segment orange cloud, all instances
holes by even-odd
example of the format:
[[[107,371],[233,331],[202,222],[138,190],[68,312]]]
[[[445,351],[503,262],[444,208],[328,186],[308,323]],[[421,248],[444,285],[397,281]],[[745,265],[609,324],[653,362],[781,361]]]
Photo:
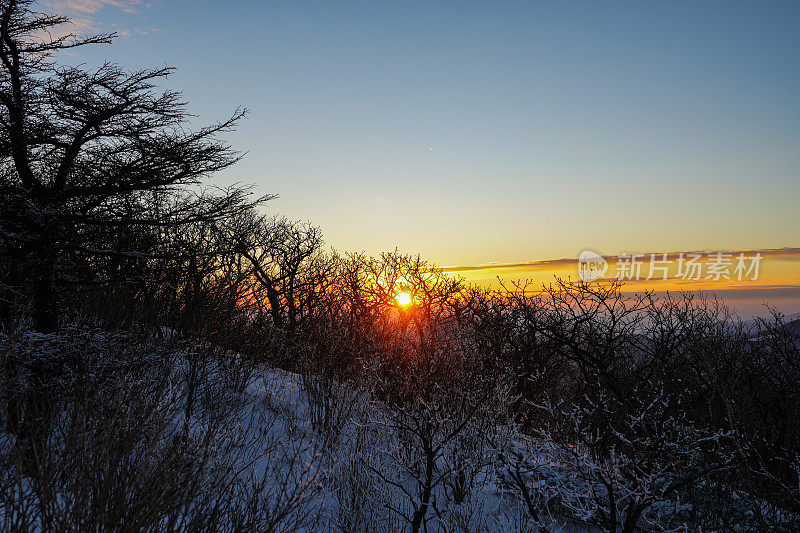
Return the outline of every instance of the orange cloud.
[[[641,277],[637,279],[623,279],[625,293],[652,291],[659,294],[668,291],[702,292],[719,296],[744,314],[764,314],[764,303],[771,303],[788,312],[800,312],[800,248],[785,247],[739,250],[713,251],[699,250],[683,252],[668,252],[665,259],[671,263],[665,280],[660,276],[648,280],[651,253],[642,253],[638,260],[641,264]],[[518,282],[525,283],[529,291],[536,292],[556,278],[578,280],[578,258],[561,258],[552,260],[443,267],[442,271],[458,275],[467,281],[478,285],[499,288],[498,278],[507,287]],[[677,270],[680,254],[701,254],[702,274],[698,279],[679,276]],[[741,281],[733,271],[739,254],[744,254],[748,259],[760,254],[761,258],[758,276],[755,280],[743,275]],[[708,275],[708,268],[717,253],[731,254],[732,263],[729,277],[717,279]],[[604,256],[610,268],[601,281],[610,282],[620,271],[620,255]],[[655,254],[655,261],[664,260],[663,251]]]
[[[452,266],[441,267],[441,271],[454,273],[486,270],[523,269],[538,270],[549,270],[560,267],[573,267],[577,265],[578,259],[576,257],[515,263],[491,263],[478,265]],[[683,254],[705,254],[726,253],[735,254],[744,253],[750,255],[759,253],[764,257],[772,257],[777,258],[782,257],[791,258],[795,257],[800,259],[800,248],[794,247],[784,247],[780,248],[746,249],[719,251],[696,250],[680,252],[667,252],[667,260],[675,261]],[[605,255],[605,259],[611,264],[616,264],[620,255]],[[663,257],[663,252],[650,252],[641,254],[645,258],[649,258],[651,253],[655,254],[659,259]]]

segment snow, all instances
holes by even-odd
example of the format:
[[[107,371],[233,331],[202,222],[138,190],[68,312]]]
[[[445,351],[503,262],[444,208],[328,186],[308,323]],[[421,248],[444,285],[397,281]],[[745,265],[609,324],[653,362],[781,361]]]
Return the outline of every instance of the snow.
[[[260,527],[281,531],[355,530],[388,531],[405,530],[419,506],[425,459],[412,431],[420,413],[429,413],[443,429],[435,435],[434,483],[424,523],[429,531],[460,531],[595,530],[607,481],[613,479],[622,500],[654,496],[640,521],[650,529],[664,529],[689,509],[684,503],[658,496],[670,482],[669,468],[627,478],[620,472],[637,467],[635,461],[619,452],[608,461],[594,460],[582,446],[556,442],[548,434],[526,435],[512,422],[493,417],[488,424],[459,423],[458,412],[419,402],[416,413],[403,413],[380,402],[362,382],[330,383],[315,375],[301,375],[244,361],[236,354],[214,352],[176,340],[156,341],[78,330],[57,336],[30,333],[0,340],[5,356],[26,362],[14,385],[24,389],[31,367],[46,365],[59,376],[48,390],[79,388],[114,391],[114,395],[83,403],[80,398],[64,400],[56,417],[64,434],[50,437],[53,467],[87,477],[70,481],[54,475],[50,480],[54,494],[43,494],[30,477],[17,477],[10,462],[3,462],[5,480],[20,482],[10,493],[24,502],[46,503],[71,523],[81,516],[81,491],[116,471],[105,472],[101,478],[91,464],[74,465],[70,462],[108,460],[106,452],[127,438],[139,439],[130,455],[108,466],[135,478],[119,493],[132,503],[148,500],[141,487],[160,475],[179,492],[186,472],[177,464],[159,462],[176,442],[184,449],[175,458],[185,461],[202,458],[192,473],[205,489],[176,504],[153,526],[191,528],[197,517],[216,504],[229,522],[256,506]],[[641,442],[630,445],[659,446],[677,458],[691,455],[693,448],[720,435],[693,435],[679,420],[669,419],[667,423],[682,440],[673,443]],[[664,399],[659,396],[629,420],[632,428],[646,423]],[[0,527],[17,519],[16,511],[0,503]],[[91,421],[78,436],[69,433],[85,414]],[[9,452],[16,443],[10,433],[3,433],[0,444]],[[76,442],[85,447],[91,459],[70,454]],[[42,516],[29,522],[29,529],[42,530]],[[576,428],[588,413],[574,410]],[[117,426],[111,415],[128,422]],[[108,435],[106,426],[119,428]]]

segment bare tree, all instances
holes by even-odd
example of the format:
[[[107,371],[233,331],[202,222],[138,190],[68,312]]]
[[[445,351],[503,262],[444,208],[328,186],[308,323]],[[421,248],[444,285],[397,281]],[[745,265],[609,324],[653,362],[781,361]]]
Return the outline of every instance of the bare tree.
[[[255,281],[252,297],[270,311],[274,326],[283,331],[291,338],[297,331],[304,319],[319,300],[321,294],[331,282],[338,260],[335,254],[326,254],[322,249],[323,241],[320,229],[308,223],[290,221],[282,217],[267,217],[251,211],[229,220],[224,229],[228,239],[234,242],[236,252],[242,256],[248,264],[250,273]]]
[[[80,37],[70,34],[54,38],[50,31],[69,21],[65,17],[36,13],[31,0],[3,0],[0,22],[0,201],[0,239],[16,268],[10,275],[11,286],[30,285],[35,329],[53,331],[59,325],[58,284],[77,281],[65,269],[72,260],[91,273],[93,263],[149,251],[124,244],[113,248],[105,238],[110,233],[144,227],[165,227],[224,217],[248,205],[246,188],[210,191],[199,188],[203,178],[236,162],[239,156],[217,137],[229,129],[245,114],[240,109],[223,122],[193,131],[186,128],[188,114],[178,92],[156,90],[157,86],[173,69],[163,68],[129,72],[109,62],[95,69],[59,65],[53,58],[59,51],[112,42],[113,34]]]
[[[436,494],[463,503],[484,460],[481,456],[483,435],[505,408],[504,380],[499,375],[487,375],[475,344],[459,322],[456,312],[464,307],[455,303],[463,296],[464,284],[415,256],[392,252],[373,259],[354,254],[345,268],[344,283],[355,326],[365,329],[361,341],[371,348],[363,363],[370,369],[372,392],[376,401],[376,423],[384,427],[390,436],[390,441],[380,455],[383,459],[379,465],[367,465],[383,483],[396,489],[400,499],[388,505],[391,511],[403,517],[414,532],[426,529],[433,511],[438,517],[442,511],[436,504]],[[405,292],[410,300],[405,304],[396,297]]]

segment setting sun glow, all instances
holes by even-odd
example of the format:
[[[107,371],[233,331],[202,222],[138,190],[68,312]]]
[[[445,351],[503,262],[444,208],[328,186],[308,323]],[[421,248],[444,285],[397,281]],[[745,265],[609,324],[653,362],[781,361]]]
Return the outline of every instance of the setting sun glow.
[[[396,296],[397,303],[401,306],[409,306],[412,302],[412,298],[410,294],[406,292],[400,292]]]

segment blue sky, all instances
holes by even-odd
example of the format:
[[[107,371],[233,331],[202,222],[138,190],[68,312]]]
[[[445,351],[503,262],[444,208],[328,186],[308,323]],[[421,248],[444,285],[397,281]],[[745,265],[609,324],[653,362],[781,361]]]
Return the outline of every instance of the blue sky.
[[[769,248],[800,245],[800,61],[800,2],[517,2],[359,3],[160,1],[154,3],[98,0],[77,3],[55,0],[48,2],[99,30],[116,30],[125,34],[111,47],[101,47],[79,57],[89,63],[108,58],[130,67],[172,65],[179,69],[169,83],[183,92],[201,122],[224,118],[240,105],[251,112],[230,140],[249,155],[221,179],[256,183],[260,191],[280,194],[270,209],[320,225],[329,243],[339,249],[377,252],[398,247],[446,265],[523,261],[574,256],[587,247],[603,252]]]

